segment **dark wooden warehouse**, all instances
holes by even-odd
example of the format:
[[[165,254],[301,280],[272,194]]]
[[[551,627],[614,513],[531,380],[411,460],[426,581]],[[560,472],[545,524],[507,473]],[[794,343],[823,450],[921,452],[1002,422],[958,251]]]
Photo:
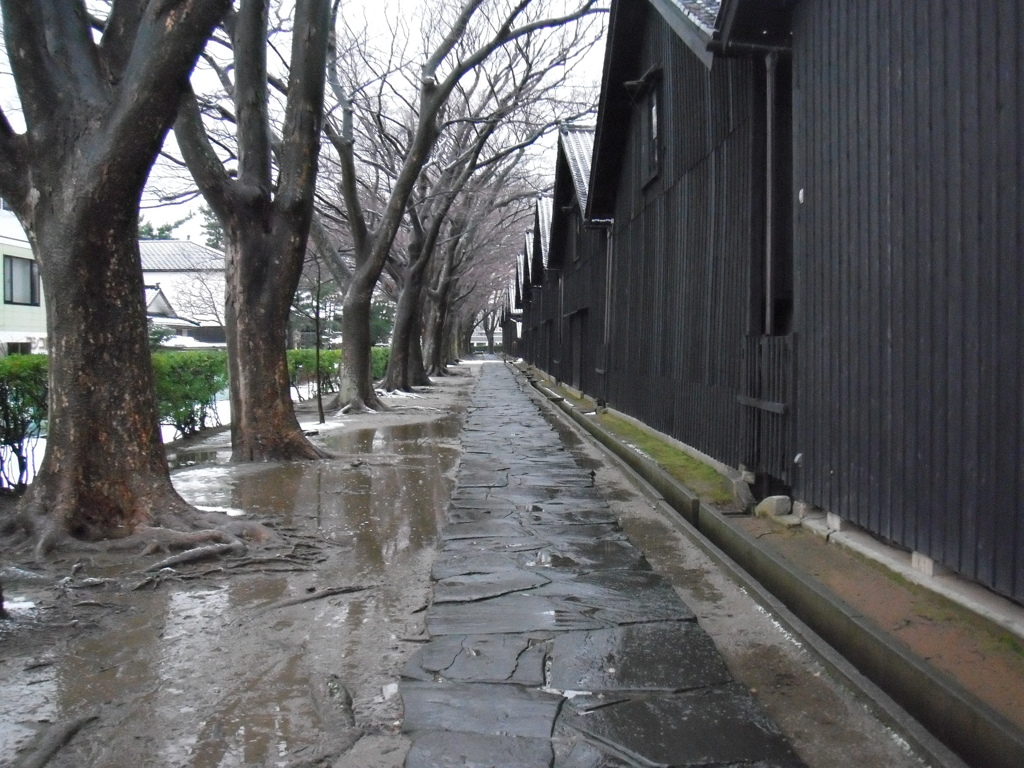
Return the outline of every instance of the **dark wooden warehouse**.
[[[639,0],[617,0],[612,4],[602,92],[586,201],[555,189],[549,259],[523,290],[526,359],[587,393],[732,466],[744,465],[759,473],[762,489],[780,488],[1019,601],[1024,599],[1024,298],[1024,184],[1024,7],[1015,0]],[[593,237],[611,239],[573,262],[573,204],[583,209]],[[569,156],[563,145],[556,173],[568,170]]]

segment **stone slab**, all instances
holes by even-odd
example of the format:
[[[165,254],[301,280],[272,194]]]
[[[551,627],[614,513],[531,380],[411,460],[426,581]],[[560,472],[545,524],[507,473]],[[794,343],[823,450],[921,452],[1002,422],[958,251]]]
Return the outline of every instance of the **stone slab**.
[[[629,764],[603,752],[593,745],[586,742],[578,742],[566,757],[555,762],[554,768],[630,768]]]
[[[473,602],[512,593],[534,589],[550,583],[550,579],[538,573],[520,568],[519,570],[503,570],[494,572],[453,576],[439,581],[435,585],[433,603]]]
[[[503,519],[508,517],[514,513],[515,509],[510,505],[506,508],[495,506],[460,507],[451,505],[446,512],[446,523],[454,524]]]
[[[502,471],[484,470],[470,470],[458,472],[458,489],[480,488],[499,488],[507,486],[509,478],[507,473]]]
[[[667,582],[653,571],[631,570],[603,570],[563,578],[554,578],[551,583],[532,592],[537,596],[562,597],[586,609],[587,614],[607,622],[618,624],[675,620],[694,620],[695,616],[690,608],[686,606]]]
[[[403,670],[403,675],[409,679],[434,680],[436,676],[452,682],[475,682],[496,683],[513,682],[520,685],[541,686],[544,682],[544,665],[549,645],[544,638],[531,637],[527,634],[505,635],[441,636],[434,638],[411,657]]]
[[[593,710],[584,715],[568,712],[563,721],[612,751],[639,765],[672,768],[757,764],[774,768],[805,768],[803,764],[756,700],[745,688],[736,683],[721,687],[650,699],[636,699]]]
[[[623,540],[626,538],[617,523],[575,523],[567,524],[560,522],[538,522],[531,520],[522,526],[538,537],[546,540],[556,545],[561,541],[572,542],[595,542],[600,540],[617,539]]]
[[[463,522],[446,525],[441,532],[441,541],[447,541],[459,539],[475,539],[495,537],[500,538],[519,538],[530,535],[517,520],[505,518],[489,520],[488,519],[472,522]]]
[[[442,635],[502,634],[515,632],[598,629],[612,626],[607,620],[588,615],[588,606],[576,602],[563,595],[541,596],[534,590],[528,593],[519,593],[471,603],[448,603],[431,605],[426,614],[427,631],[433,636]]]
[[[462,539],[451,539],[443,541],[442,552],[451,552],[455,551],[468,552],[523,552],[539,550],[544,547],[547,543],[531,535],[523,535],[518,537],[509,536],[477,537]]]
[[[497,572],[503,570],[517,570],[522,566],[521,559],[532,560],[534,552],[530,551],[523,555],[513,552],[495,552],[483,550],[466,549],[462,550],[442,552],[438,554],[432,566],[431,574],[433,579],[438,580],[461,575]]]
[[[539,548],[531,559],[524,560],[524,564],[531,567],[558,569],[579,572],[608,569],[650,570],[650,566],[641,552],[628,541],[612,539],[594,542],[572,541],[563,541],[558,544]]]
[[[404,707],[403,731],[413,733],[439,730],[495,736],[515,736],[549,740],[561,703],[561,697],[536,690],[513,685],[478,683],[471,684],[426,682],[414,680],[404,680],[400,688]]]
[[[406,768],[543,768],[552,764],[553,756],[550,740],[546,739],[537,739],[503,736],[488,736],[476,734],[431,732],[418,737],[413,742],[405,762]]]
[[[527,511],[527,518],[531,523],[546,524],[575,525],[610,524],[617,524],[617,518],[609,509],[596,506],[585,505],[581,506],[562,503],[551,503],[542,505],[536,504],[530,505]]]
[[[599,692],[620,691],[683,691],[726,684],[731,678],[719,653],[710,637],[695,621],[629,625],[607,630],[562,633],[553,640],[549,686],[559,690]]]

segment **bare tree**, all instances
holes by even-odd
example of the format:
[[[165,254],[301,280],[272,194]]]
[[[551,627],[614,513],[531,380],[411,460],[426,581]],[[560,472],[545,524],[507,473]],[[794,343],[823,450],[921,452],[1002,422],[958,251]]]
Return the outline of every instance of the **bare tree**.
[[[492,0],[465,0],[432,43],[419,73],[415,98],[406,98],[408,137],[400,163],[393,169],[384,169],[394,176],[383,208],[369,216],[364,207],[356,154],[352,115],[357,91],[354,84],[343,84],[339,77],[331,76],[332,90],[342,109],[342,126],[328,129],[328,135],[340,157],[342,193],[353,244],[354,271],[345,299],[343,317],[343,341],[342,400],[349,407],[381,407],[371,382],[369,332],[370,304],[374,290],[403,221],[416,183],[445,127],[438,119],[462,78],[507,45],[512,51],[519,43],[544,30],[560,28],[598,11],[598,0]],[[395,118],[381,114],[381,127],[389,132],[395,124]],[[437,18],[444,19],[440,7]]]
[[[51,365],[48,444],[43,462],[20,511],[23,529],[35,533],[42,551],[54,546],[64,537],[101,538],[159,524],[185,527],[193,511],[173,490],[160,437],[148,343],[142,273],[137,238],[139,200],[149,171],[174,118],[187,79],[208,36],[229,5],[228,0],[117,0],[105,19],[92,19],[83,0],[2,0],[4,38],[26,126],[25,133],[17,133],[5,115],[0,114],[0,193],[16,213],[36,254],[46,294]]]
[[[487,301],[481,311],[477,325],[482,329],[487,340],[487,351],[490,355],[495,353],[495,333],[499,327],[507,296],[507,288],[498,288],[487,296]],[[508,278],[506,274],[502,276]]]
[[[225,280],[222,271],[196,269],[182,275],[182,279],[178,280],[173,287],[175,309],[191,319],[223,327],[225,325],[224,310]]]
[[[430,376],[445,376],[447,362],[458,355],[457,330],[469,324],[469,334],[476,323],[476,318],[487,296],[509,281],[515,262],[515,254],[521,243],[522,231],[532,211],[532,203],[536,194],[528,182],[520,181],[518,185],[509,184],[490,186],[468,207],[452,217],[452,235],[443,257],[432,277],[428,294],[430,307],[427,313],[424,350],[425,362]]]
[[[408,214],[411,225],[408,260],[398,272],[402,286],[388,369],[384,382],[385,389],[408,389],[411,384],[429,384],[422,358],[420,343],[421,296],[426,268],[434,254],[439,233],[451,207],[459,197],[479,198],[486,188],[505,189],[522,169],[525,151],[566,118],[576,119],[593,110],[592,98],[578,105],[566,100],[562,77],[549,75],[552,70],[567,72],[572,62],[593,44],[593,39],[578,30],[576,35],[549,35],[520,41],[513,51],[501,51],[479,67],[457,87],[442,113],[445,129],[438,142],[431,162],[423,169],[410,201]]]
[[[287,95],[280,137],[272,131],[268,89],[268,72],[267,59],[269,0],[241,0],[237,15],[231,14],[226,25],[235,67],[221,67],[210,58],[233,101],[233,113],[228,116],[235,129],[237,176],[232,176],[204,128],[198,101],[193,95],[184,100],[175,130],[181,151],[205,199],[223,225],[226,238],[226,323],[229,357],[233,460],[240,461],[323,458],[324,454],[304,437],[294,413],[287,371],[286,348],[287,324],[292,297],[298,284],[305,256],[312,214],[323,111],[323,97],[330,10],[330,0],[296,0],[289,82],[279,86]],[[272,156],[279,156],[276,180]]]

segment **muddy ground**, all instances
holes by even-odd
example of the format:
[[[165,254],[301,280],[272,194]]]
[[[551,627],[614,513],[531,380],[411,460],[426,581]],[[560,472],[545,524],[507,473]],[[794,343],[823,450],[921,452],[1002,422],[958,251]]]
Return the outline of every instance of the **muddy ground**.
[[[338,768],[396,768],[402,765],[410,742],[402,734],[398,674],[404,662],[425,639],[422,617],[430,592],[429,572],[439,529],[458,467],[460,426],[480,365],[464,365],[417,397],[391,400],[391,414],[339,417],[318,428],[311,409],[300,417],[335,458],[317,463],[230,465],[225,432],[178,448],[174,484],[191,503],[273,526],[281,541],[240,558],[189,564],[170,571],[144,572],[162,558],[69,554],[46,564],[3,562],[13,622],[0,622],[0,765],[13,765],[54,748],[50,766],[334,766]],[[574,456],[594,477],[630,537],[669,580],[719,645],[734,676],[752,687],[811,768],[857,765],[866,768],[909,768],[922,764],[902,739],[871,714],[864,701],[835,683],[814,655],[662,517],[655,500],[642,492],[572,427],[555,422]]]
[[[228,434],[224,431],[177,448],[174,486],[193,504],[272,525],[281,541],[241,558],[190,564],[154,574],[143,571],[167,555],[132,557],[77,553],[44,564],[5,562],[5,593],[14,622],[0,622],[0,765],[13,765],[69,723],[94,716],[47,764],[53,766],[246,766],[319,764],[371,768],[401,766],[408,744],[398,729],[401,713],[397,684],[400,665],[423,638],[421,615],[427,596],[436,535],[451,490],[459,456],[458,436],[466,402],[480,367],[463,365],[416,398],[391,399],[391,414],[330,417],[328,426],[315,425],[315,412],[300,412],[300,421],[335,458],[326,462],[249,465],[228,464]],[[337,737],[324,739],[323,723]]]

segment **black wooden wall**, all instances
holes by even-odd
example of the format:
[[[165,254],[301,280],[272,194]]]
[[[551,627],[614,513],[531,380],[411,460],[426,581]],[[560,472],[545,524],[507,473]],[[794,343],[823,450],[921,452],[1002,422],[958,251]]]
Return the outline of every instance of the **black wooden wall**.
[[[565,259],[562,271],[563,332],[562,379],[594,398],[604,399],[605,344],[604,339],[606,253],[606,231],[602,228],[584,227],[578,209],[571,211],[573,226],[566,228]]]
[[[608,404],[734,466],[745,459],[744,435],[737,395],[741,383],[745,337],[750,328],[750,276],[755,255],[763,250],[763,64],[740,59],[719,59],[710,72],[654,11],[650,11],[640,47],[641,57],[635,77],[660,66],[661,167],[657,178],[645,185],[639,137],[642,127],[641,109],[634,109],[615,198],[611,282],[612,298]]]
[[[795,19],[793,57],[796,320],[800,345],[797,448],[804,456],[795,492],[884,537],[924,553],[1005,594],[1024,600],[1024,351],[1024,183],[1024,5],[1014,0],[815,0],[800,4]]]

